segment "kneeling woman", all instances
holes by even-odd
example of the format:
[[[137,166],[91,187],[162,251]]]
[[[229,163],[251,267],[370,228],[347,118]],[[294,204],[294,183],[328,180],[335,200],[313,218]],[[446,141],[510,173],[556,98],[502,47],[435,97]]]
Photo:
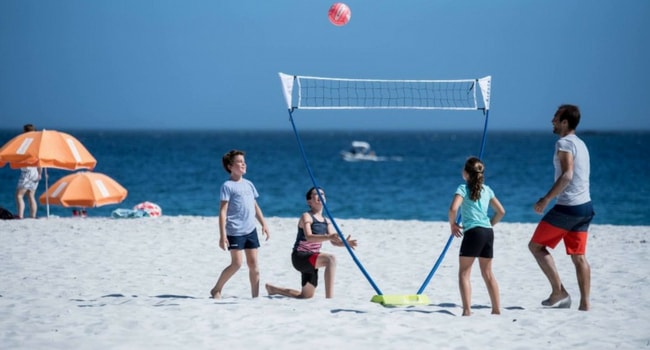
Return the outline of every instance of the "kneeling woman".
[[[313,298],[318,282],[318,268],[325,268],[324,274],[325,282],[325,292],[326,298],[333,298],[333,286],[336,267],[335,255],[319,252],[323,242],[329,241],[332,245],[342,247],[344,243],[336,232],[331,222],[323,216],[323,205],[321,198],[325,201],[325,192],[320,188],[320,197],[315,186],[306,193],[306,200],[310,210],[302,214],[298,224],[298,231],[292,254],[292,264],[302,275],[302,289],[298,290],[287,288],[277,287],[266,283],[266,288],[269,295],[280,295],[297,298]],[[354,249],[358,243],[348,236],[346,240],[349,246]]]

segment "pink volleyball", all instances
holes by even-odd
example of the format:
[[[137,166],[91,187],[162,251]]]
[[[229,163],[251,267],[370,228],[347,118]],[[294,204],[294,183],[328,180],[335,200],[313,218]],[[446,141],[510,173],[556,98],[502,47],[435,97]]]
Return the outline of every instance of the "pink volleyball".
[[[342,26],[348,23],[351,17],[351,10],[346,4],[338,2],[332,5],[329,10],[328,16],[331,23],[337,26]]]

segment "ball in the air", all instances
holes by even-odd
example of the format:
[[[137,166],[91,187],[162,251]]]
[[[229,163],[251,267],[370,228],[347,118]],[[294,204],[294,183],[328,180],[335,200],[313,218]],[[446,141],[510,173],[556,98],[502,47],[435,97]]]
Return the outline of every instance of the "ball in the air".
[[[346,4],[338,2],[332,5],[329,10],[328,16],[331,23],[337,26],[342,26],[348,23],[351,17],[351,10]]]

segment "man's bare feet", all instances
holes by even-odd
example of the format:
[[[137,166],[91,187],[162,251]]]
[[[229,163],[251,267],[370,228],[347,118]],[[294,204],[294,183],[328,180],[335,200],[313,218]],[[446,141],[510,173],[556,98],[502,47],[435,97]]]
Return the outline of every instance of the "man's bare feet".
[[[211,298],[212,297],[214,299],[221,299],[221,292],[216,290],[216,287],[210,291]]]

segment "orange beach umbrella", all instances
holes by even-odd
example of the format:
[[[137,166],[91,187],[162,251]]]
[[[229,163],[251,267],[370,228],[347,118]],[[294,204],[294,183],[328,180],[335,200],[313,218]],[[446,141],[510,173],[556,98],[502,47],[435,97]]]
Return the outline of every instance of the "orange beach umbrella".
[[[15,169],[30,166],[45,168],[45,178],[46,194],[48,191],[48,183],[47,168],[54,168],[70,170],[85,169],[93,170],[97,161],[81,143],[74,137],[66,133],[53,130],[43,130],[23,133],[16,136],[0,148],[0,165],[10,163],[11,168]],[[47,206],[47,215],[49,218],[49,201],[46,195],[45,203]]]
[[[10,167],[13,169],[19,169],[24,167],[33,166],[35,166],[31,164],[33,164],[37,161],[32,159],[32,160],[27,161],[23,162],[16,162],[10,163],[0,160],[0,168],[8,164],[10,164]]]
[[[95,172],[80,171],[63,177],[54,183],[48,191],[39,197],[39,200],[43,205],[48,197],[50,203],[67,207],[78,207],[87,208],[119,203],[125,199],[128,193],[126,189],[113,179],[104,174]]]
[[[55,168],[71,170],[82,169],[94,169],[97,161],[81,143],[74,137],[66,133],[53,130],[44,130],[22,133],[13,138],[0,148],[0,162],[6,162],[13,165],[23,164],[16,167],[33,166],[45,168]]]

